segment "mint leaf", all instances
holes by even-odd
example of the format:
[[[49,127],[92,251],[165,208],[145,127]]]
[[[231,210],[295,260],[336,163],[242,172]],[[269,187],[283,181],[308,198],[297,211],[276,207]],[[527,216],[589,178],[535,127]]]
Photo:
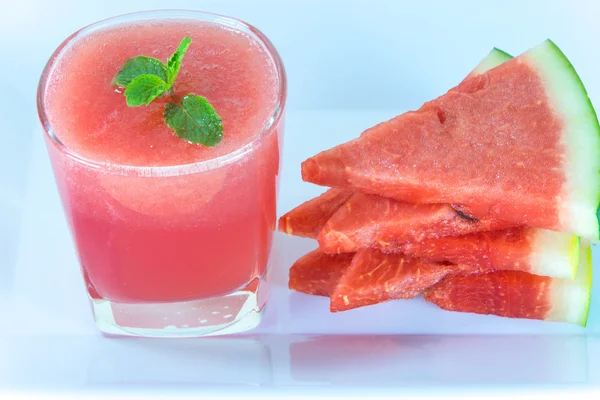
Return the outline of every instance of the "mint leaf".
[[[176,50],[167,61],[168,79],[166,80],[169,85],[169,89],[173,84],[178,75],[180,68],[182,60],[186,52],[192,41],[189,37],[184,37]]]
[[[174,130],[179,137],[193,143],[202,144],[208,146],[214,146],[220,142],[223,136],[223,128],[221,119],[212,106],[204,97],[189,94],[182,99],[180,104],[172,102],[167,104],[165,108],[164,115],[165,121],[169,127]]]
[[[136,77],[130,82],[125,91],[126,101],[128,106],[140,106],[144,104],[147,105],[153,100],[169,89],[167,83],[162,79],[156,75],[148,74],[144,74]]]
[[[127,88],[131,81],[135,78],[141,75],[151,74],[157,76],[167,83],[168,77],[167,67],[159,60],[154,58],[143,56],[138,56],[127,60],[124,65],[114,78],[112,83]]]

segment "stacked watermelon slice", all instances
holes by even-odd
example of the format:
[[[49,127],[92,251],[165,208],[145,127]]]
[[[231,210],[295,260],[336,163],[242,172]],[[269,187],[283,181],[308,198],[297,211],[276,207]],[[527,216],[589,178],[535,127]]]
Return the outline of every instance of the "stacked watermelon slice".
[[[553,42],[549,40],[515,58],[495,48],[461,84],[415,111],[408,112],[366,130],[358,138],[313,156],[302,164],[302,179],[331,189],[280,217],[279,229],[289,234],[317,239],[320,248],[302,257],[290,268],[290,288],[304,293],[330,297],[330,311],[342,311],[386,301],[422,297],[446,310],[586,324],[590,300],[592,269],[589,245],[599,239],[598,207],[600,200],[600,129],[594,109],[580,80],[569,61]]]

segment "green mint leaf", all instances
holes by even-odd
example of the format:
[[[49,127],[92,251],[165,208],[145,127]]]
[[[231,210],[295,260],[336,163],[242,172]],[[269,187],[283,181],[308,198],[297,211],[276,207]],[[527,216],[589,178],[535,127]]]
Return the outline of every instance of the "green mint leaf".
[[[127,60],[121,70],[117,74],[113,80],[113,83],[126,88],[131,82],[135,78],[141,75],[145,75],[149,74],[157,76],[167,83],[168,79],[168,74],[167,67],[159,60],[154,58],[143,56],[138,56]]]
[[[175,52],[169,58],[167,62],[168,77],[167,82],[169,85],[169,89],[173,85],[176,78],[179,72],[182,60],[186,52],[192,41],[189,37],[184,37]]]
[[[169,127],[174,130],[179,137],[193,143],[202,144],[208,146],[214,146],[220,142],[223,136],[223,128],[221,119],[217,114],[212,105],[203,97],[189,94],[182,99],[180,104],[172,102],[167,104],[165,108],[164,115],[165,121]]]
[[[148,74],[139,75],[130,82],[125,91],[127,105],[134,107],[136,106],[147,105],[153,100],[169,89],[167,83],[162,79],[156,75]]]

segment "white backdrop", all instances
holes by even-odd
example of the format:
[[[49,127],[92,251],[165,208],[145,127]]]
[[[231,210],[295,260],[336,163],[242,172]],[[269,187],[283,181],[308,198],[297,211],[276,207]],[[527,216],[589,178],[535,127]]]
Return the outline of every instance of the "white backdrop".
[[[170,0],[1,0],[2,18],[0,25],[0,132],[2,136],[0,143],[0,389],[2,382],[2,344],[12,349],[11,360],[22,360],[21,365],[7,364],[13,371],[26,371],[37,362],[36,354],[45,352],[46,362],[34,376],[51,380],[70,379],[67,372],[87,368],[87,353],[81,351],[81,365],[73,361],[77,352],[71,354],[70,365],[52,375],[53,361],[74,346],[70,338],[57,347],[30,337],[29,342],[2,342],[4,304],[19,304],[32,315],[28,321],[26,312],[18,311],[24,325],[13,331],[34,332],[36,319],[55,328],[51,335],[71,328],[81,334],[95,333],[89,320],[82,289],[77,275],[62,216],[58,214],[58,201],[54,193],[47,203],[52,216],[45,215],[45,198],[35,198],[55,192],[49,171],[40,172],[35,169],[47,169],[35,107],[35,94],[38,77],[47,59],[63,39],[82,26],[110,16],[142,10],[173,8],[205,10],[237,17],[253,24],[269,36],[282,55],[289,77],[288,135],[283,179],[281,209],[286,210],[310,194],[294,189],[299,183],[298,163],[315,151],[356,135],[363,129],[385,118],[418,106],[455,85],[495,46],[516,55],[548,38],[554,40],[569,58],[582,78],[597,109],[600,105],[600,78],[596,77],[600,63],[600,0],[520,0],[478,1],[308,0]],[[588,380],[600,383],[600,362],[600,341],[590,342],[581,338],[581,351],[575,353],[551,342],[539,350],[539,357],[547,353],[560,360],[567,354],[577,354],[573,362],[544,363],[575,371],[567,382]],[[56,276],[69,278],[55,284],[65,295],[39,309],[39,289]],[[368,330],[360,321],[345,316],[342,324],[329,320],[331,332],[349,327]],[[108,364],[113,362],[106,352],[121,343],[81,341],[104,355]],[[44,258],[62,256],[66,263],[47,266],[65,274],[42,272]],[[465,316],[465,328],[485,333],[495,332],[496,326],[474,323]],[[505,329],[513,333],[536,333],[539,325],[518,324]],[[29,291],[16,295],[13,303],[1,301],[11,296],[13,280]],[[292,326],[307,319],[284,320],[295,329],[310,334],[310,325]],[[33,242],[47,240],[48,244],[32,246],[19,240],[20,234]],[[451,344],[447,347],[461,357],[465,348]],[[591,328],[600,333],[600,321],[593,320]],[[27,358],[22,357],[20,350],[34,348]],[[454,327],[455,316],[447,316],[449,327]],[[557,328],[556,334],[580,331]],[[414,332],[430,322],[421,319]],[[433,375],[432,379],[444,376],[452,382],[452,375]],[[414,353],[414,360],[431,352]],[[389,367],[390,376],[394,376],[395,364]],[[515,372],[513,381],[519,382],[520,373]],[[52,253],[55,242],[62,248]],[[147,363],[147,358],[138,359],[140,365]],[[37,255],[32,249],[46,249]],[[105,376],[102,369],[95,376]],[[282,316],[290,311],[281,308]],[[390,324],[390,333],[397,327]]]
[[[457,83],[470,68],[495,45],[515,55],[549,37],[562,47],[574,64],[592,94],[600,94],[600,81],[593,78],[600,58],[596,45],[600,34],[600,2],[593,0],[527,0],[475,1],[453,0],[405,1],[399,0],[214,0],[18,0],[3,2],[3,20],[0,26],[0,45],[3,62],[0,67],[2,88],[11,95],[2,97],[2,114],[11,109],[22,110],[32,103],[35,80],[47,58],[60,42],[76,29],[103,18],[134,11],[168,8],[196,9],[226,14],[246,20],[266,33],[280,51],[288,69],[290,82],[290,106],[302,108],[393,108],[414,107]]]

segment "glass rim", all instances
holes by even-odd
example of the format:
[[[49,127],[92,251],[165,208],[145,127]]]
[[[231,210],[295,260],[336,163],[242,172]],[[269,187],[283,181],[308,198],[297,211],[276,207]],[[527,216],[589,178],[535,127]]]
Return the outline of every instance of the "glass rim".
[[[45,136],[55,147],[73,161],[91,168],[124,175],[153,176],[174,176],[212,170],[231,163],[242,158],[256,147],[262,137],[278,125],[283,115],[287,97],[287,81],[285,69],[280,56],[273,44],[259,29],[239,19],[210,12],[191,10],[151,10],[124,14],[104,19],[88,25],[78,30],[65,39],[51,55],[42,72],[37,89],[37,107],[38,117],[42,125]],[[178,19],[197,20],[215,23],[224,26],[235,29],[249,35],[261,44],[274,64],[278,81],[277,100],[269,114],[266,123],[256,137],[241,147],[223,155],[210,159],[191,163],[157,166],[130,165],[89,159],[71,149],[58,138],[49,120],[45,104],[45,96],[48,80],[57,62],[69,46],[91,33],[102,29],[124,23],[160,19]]]

